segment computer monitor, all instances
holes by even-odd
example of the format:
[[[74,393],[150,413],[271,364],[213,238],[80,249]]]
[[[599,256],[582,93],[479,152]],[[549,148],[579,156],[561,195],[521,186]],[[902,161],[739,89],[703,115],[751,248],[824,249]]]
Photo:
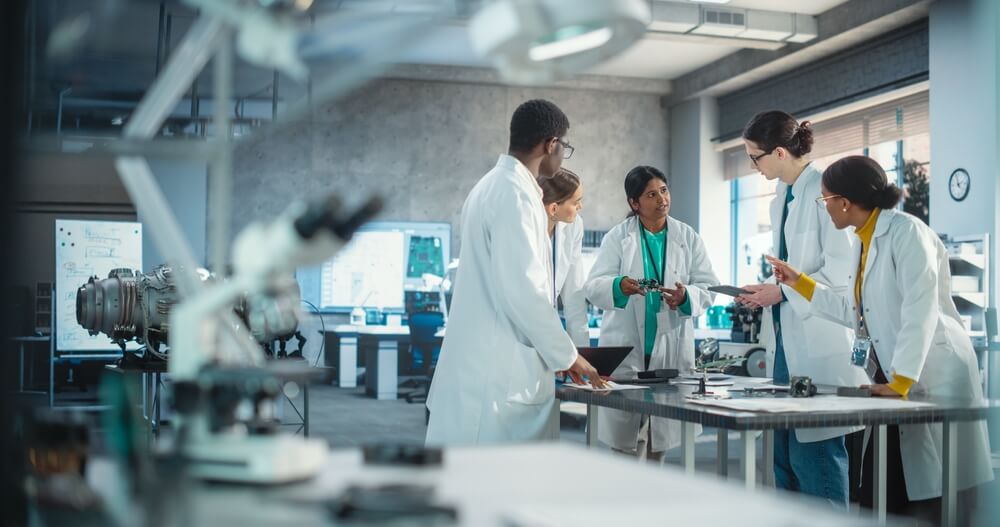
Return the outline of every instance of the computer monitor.
[[[424,289],[424,274],[444,277],[446,265],[450,258],[451,224],[441,222],[410,222],[386,221],[369,223],[356,232],[350,243],[330,260],[316,268],[300,269],[297,273],[303,298],[323,311],[347,311],[354,307],[379,308],[388,311],[403,312],[406,304],[403,291],[416,291]]]

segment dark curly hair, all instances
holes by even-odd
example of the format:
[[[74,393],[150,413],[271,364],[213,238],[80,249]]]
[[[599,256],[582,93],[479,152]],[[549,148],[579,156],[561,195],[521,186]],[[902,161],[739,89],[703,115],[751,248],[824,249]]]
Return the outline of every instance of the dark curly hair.
[[[514,111],[510,124],[510,134],[509,151],[516,152],[527,152],[546,140],[556,137],[563,137],[569,129],[569,120],[562,110],[552,102],[540,99],[525,101]]]
[[[752,118],[743,130],[742,137],[754,143],[766,152],[772,151],[777,147],[782,147],[796,157],[802,157],[810,152],[814,141],[810,121],[805,121],[798,123],[792,115],[782,111],[772,110],[759,113]]]
[[[886,174],[878,162],[868,157],[855,155],[843,158],[831,164],[824,172],[822,176],[822,184],[829,192],[843,197],[866,210],[871,210],[875,208],[888,209],[894,208],[902,198],[903,192],[899,187],[889,182]]]

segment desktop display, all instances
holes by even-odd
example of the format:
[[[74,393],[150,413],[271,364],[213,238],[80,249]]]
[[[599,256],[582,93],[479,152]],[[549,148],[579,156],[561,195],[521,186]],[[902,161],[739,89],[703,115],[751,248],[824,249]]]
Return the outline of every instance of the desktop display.
[[[300,269],[297,274],[304,300],[311,302],[324,311],[346,311],[356,306],[402,312],[406,306],[405,292],[425,290],[424,277],[425,273],[443,278],[450,255],[451,226],[447,223],[425,222],[371,222],[356,233],[349,244],[332,259],[319,267]]]

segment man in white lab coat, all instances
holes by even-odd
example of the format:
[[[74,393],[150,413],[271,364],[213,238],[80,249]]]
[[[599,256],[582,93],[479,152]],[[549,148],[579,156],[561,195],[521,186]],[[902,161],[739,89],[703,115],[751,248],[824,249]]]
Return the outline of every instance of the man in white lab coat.
[[[427,401],[430,414],[426,439],[428,445],[488,444],[548,439],[558,434],[558,405],[554,396],[554,373],[567,370],[577,383],[585,376],[596,386],[604,385],[596,371],[577,351],[555,311],[547,220],[536,176],[554,174],[573,149],[564,138],[570,126],[567,117],[555,104],[544,100],[529,100],[517,108],[511,118],[509,154],[501,155],[495,167],[476,184],[462,208],[461,255],[446,334]]]

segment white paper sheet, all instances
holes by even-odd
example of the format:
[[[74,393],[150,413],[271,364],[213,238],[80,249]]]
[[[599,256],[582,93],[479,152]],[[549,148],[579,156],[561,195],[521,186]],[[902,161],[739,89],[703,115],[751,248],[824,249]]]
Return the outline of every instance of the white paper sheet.
[[[602,392],[611,391],[631,390],[644,389],[649,389],[650,386],[626,384],[620,384],[609,381],[607,381],[607,387],[602,389],[598,389],[589,384],[564,383],[564,386],[590,391]]]

